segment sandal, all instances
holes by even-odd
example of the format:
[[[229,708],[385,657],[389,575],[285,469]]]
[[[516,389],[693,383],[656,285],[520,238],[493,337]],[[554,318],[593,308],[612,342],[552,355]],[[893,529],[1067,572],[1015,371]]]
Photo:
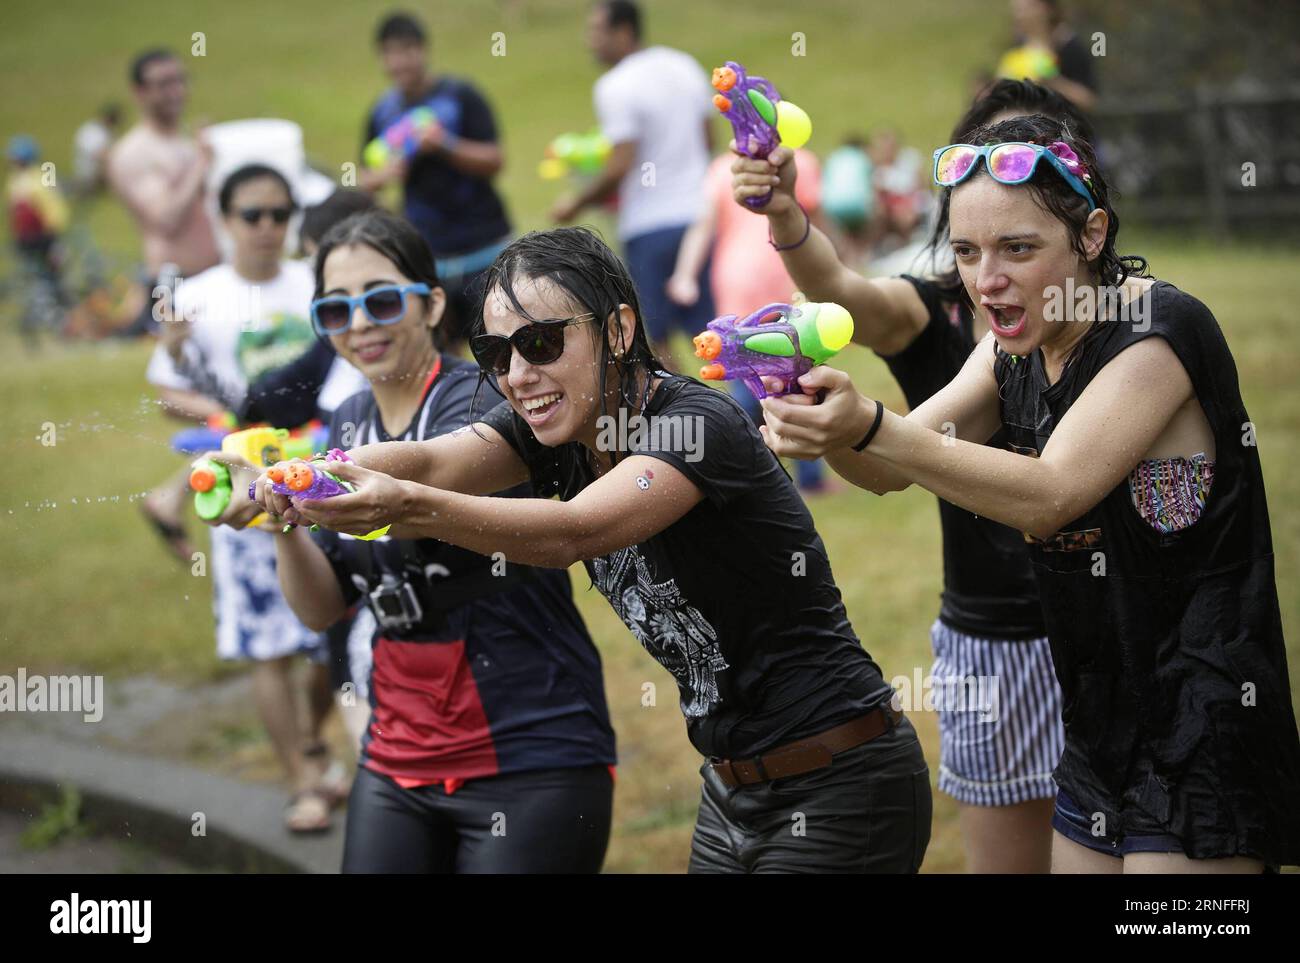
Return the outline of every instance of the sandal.
[[[340,761],[330,759],[330,752],[327,744],[322,741],[309,745],[303,749],[304,758],[321,763],[328,762],[318,779],[315,789],[329,801],[331,809],[340,807],[346,802],[350,794],[352,781],[351,775],[347,769]]]
[[[302,834],[318,833],[327,831],[331,828],[330,807],[330,800],[325,794],[314,788],[300,791],[292,795],[286,808],[285,819],[286,827],[290,832]]]

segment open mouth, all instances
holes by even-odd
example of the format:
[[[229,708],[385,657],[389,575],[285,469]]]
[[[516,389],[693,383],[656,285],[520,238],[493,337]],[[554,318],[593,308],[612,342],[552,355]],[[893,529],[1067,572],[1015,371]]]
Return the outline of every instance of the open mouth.
[[[555,392],[520,400],[520,404],[524,411],[524,417],[530,425],[540,425],[549,419],[562,403],[563,399],[562,393]]]
[[[1022,306],[1005,304],[985,304],[984,307],[988,315],[990,326],[996,335],[1006,338],[1012,338],[1018,336],[1024,329],[1026,325],[1026,309]]]
[[[391,341],[385,340],[365,344],[354,348],[358,360],[364,363],[372,363],[382,358],[390,347]]]

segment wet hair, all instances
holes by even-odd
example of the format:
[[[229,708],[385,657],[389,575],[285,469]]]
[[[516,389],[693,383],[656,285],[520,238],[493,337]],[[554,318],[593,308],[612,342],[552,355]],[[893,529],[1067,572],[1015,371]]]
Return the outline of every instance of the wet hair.
[[[634,40],[640,41],[642,28],[641,21],[641,13],[638,5],[630,0],[605,0],[599,5],[605,12],[607,26],[611,31],[625,26],[630,29]]]
[[[144,73],[151,64],[158,62],[178,59],[172,50],[164,48],[153,48],[140,53],[132,60],[129,70],[129,74],[132,84],[137,87],[143,86],[145,82]]]
[[[632,407],[636,413],[644,408],[653,375],[668,372],[653,352],[646,332],[638,294],[625,264],[603,241],[596,232],[579,226],[526,233],[503,250],[486,272],[482,289],[484,295],[470,335],[486,333],[482,307],[493,290],[500,290],[517,314],[531,322],[546,320],[529,315],[518,298],[517,289],[523,282],[547,279],[569,300],[575,313],[591,312],[599,322],[590,326],[599,347],[599,388],[603,414],[610,414],[607,407],[608,374],[612,365],[617,373],[620,405]],[[610,349],[608,333],[616,323],[620,304],[630,306],[636,320],[631,342],[623,346],[623,357],[619,360]],[[494,376],[481,371],[479,388],[486,379],[496,388]],[[566,473],[577,466],[565,465]]]
[[[983,141],[975,139],[994,117],[1006,111],[1029,115],[1038,115],[1060,122],[1062,136],[1052,138],[1072,144],[1080,140],[1093,142],[1092,124],[1072,103],[1051,89],[1030,80],[1001,79],[976,99],[952,130],[949,143],[970,143],[978,145]],[[925,249],[933,260],[948,241],[950,191],[944,189],[941,193],[934,223]],[[945,300],[967,300],[958,270],[954,267],[935,279]],[[1113,211],[1108,211],[1116,228]],[[1090,172],[1094,165],[1088,164]]]
[[[286,178],[275,168],[261,164],[248,164],[237,169],[227,176],[221,185],[218,195],[218,204],[220,212],[224,215],[230,215],[234,192],[242,185],[251,181],[266,178],[275,179],[283,188],[292,207],[295,203],[292,190]]]
[[[412,14],[405,12],[396,12],[386,16],[380,23],[377,29],[375,39],[376,45],[382,46],[391,40],[417,44],[422,46],[427,43],[427,35],[419,20]]]
[[[338,189],[321,203],[307,207],[304,212],[300,230],[300,238],[305,241],[310,240],[319,246],[325,235],[338,223],[356,213],[375,208],[375,202],[371,195],[363,191],[348,189]]]
[[[384,209],[376,207],[347,217],[330,228],[320,242],[314,265],[315,285],[313,299],[320,299],[325,293],[323,270],[328,257],[336,248],[356,245],[368,247],[392,262],[400,273],[414,283],[424,283],[432,289],[440,286],[434,257],[427,243],[417,230],[405,219]],[[435,348],[442,347],[441,323],[431,330]],[[421,295],[427,311],[431,304],[431,295]]]
[[[1120,221],[1111,203],[1111,192],[1092,145],[1080,137],[1071,138],[1067,123],[1040,114],[1008,120],[972,131],[971,143],[989,145],[1010,142],[1028,142],[1046,146],[1056,141],[1063,141],[1071,147],[1090,175],[1087,183],[1098,209],[1104,210],[1108,216],[1107,232],[1101,251],[1091,263],[1101,285],[1119,286],[1130,276],[1147,276],[1147,261],[1139,256],[1120,256],[1115,248]],[[1086,257],[1081,235],[1090,212],[1086,201],[1071,188],[1051,164],[1039,163],[1029,181],[1021,186],[1027,189],[1039,207],[1065,225],[1074,251],[1082,257]],[[986,165],[982,162],[972,177],[988,176]],[[944,188],[945,197],[950,200],[953,188]]]

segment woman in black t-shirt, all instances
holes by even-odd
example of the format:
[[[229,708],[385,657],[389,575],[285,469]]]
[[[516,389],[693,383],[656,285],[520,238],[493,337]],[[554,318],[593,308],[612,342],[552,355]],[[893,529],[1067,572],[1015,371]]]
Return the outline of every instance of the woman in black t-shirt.
[[[1145,262],[1116,255],[1117,222],[1092,148],[1043,116],[990,125],[971,138],[984,152],[936,156],[936,180],[949,186],[951,244],[968,296],[978,302],[992,329],[953,381],[904,419],[859,396],[844,373],[818,368],[800,380],[805,396],[765,401],[767,438],[777,452],[803,457],[825,455],[836,470],[862,487],[883,492],[918,483],[953,503],[1021,529],[1030,543],[1064,702],[1066,748],[1058,768],[1053,869],[1096,872],[1247,871],[1300,860],[1300,746],[1290,694],[1262,472],[1231,354],[1207,307],[1167,283],[1145,277]],[[1007,433],[1007,453],[983,445],[999,428]],[[1033,144],[991,157],[992,144]],[[940,432],[939,420],[951,421],[958,438]]]
[[[481,324],[471,345],[487,379],[508,399],[471,428],[423,443],[365,446],[339,472],[360,487],[356,494],[292,505],[259,483],[258,500],[285,518],[358,534],[392,522],[394,535],[437,539],[518,563],[563,567],[579,561],[636,638],[674,677],[693,746],[708,758],[691,860],[692,871],[915,872],[928,844],[931,808],[928,772],[912,725],[891,704],[891,690],[850,626],[821,540],[793,484],[741,408],[727,394],[663,371],[649,348],[635,290],[623,263],[589,230],[566,228],[529,234],[511,245],[491,268]],[[530,480],[538,498],[505,500],[476,497]]]
[[[1061,702],[1029,554],[1020,532],[940,499],[943,587],[939,612],[929,632],[935,660],[928,681],[940,731],[939,790],[957,800],[968,873],[1042,873],[1050,870],[1051,823],[1056,787],[1051,775],[1064,749]],[[864,277],[840,261],[830,240],[815,227],[808,227],[793,192],[797,174],[794,152],[779,147],[766,160],[739,158],[734,165],[738,186],[751,171],[777,177],[770,201],[760,210],[796,286],[812,301],[837,301],[855,317],[853,340],[876,353],[888,367],[911,408],[916,409],[955,377],[988,327],[983,314],[975,315],[960,298],[961,282],[954,265],[938,276]],[[1000,80],[956,123],[952,139],[961,143],[990,120],[1043,112],[1082,127],[1083,119],[1058,94],[1029,81]],[[931,244],[937,263],[939,246],[947,249],[947,211],[942,207]],[[1006,440],[1000,432],[986,442],[1001,448]]]

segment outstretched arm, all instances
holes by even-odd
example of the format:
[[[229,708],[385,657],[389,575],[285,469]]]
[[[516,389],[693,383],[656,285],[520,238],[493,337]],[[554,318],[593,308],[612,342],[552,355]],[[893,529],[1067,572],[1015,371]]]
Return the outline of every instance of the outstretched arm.
[[[358,486],[356,493],[318,501],[300,502],[299,510],[304,521],[337,531],[360,534],[374,529],[378,519],[393,523],[392,536],[402,538],[435,538],[488,556],[500,551],[509,560],[526,564],[561,568],[632,545],[670,526],[704,498],[700,491],[684,474],[662,460],[633,454],[570,500],[477,497],[401,481],[347,464],[338,465],[338,475]]]
[[[914,418],[885,413],[879,431],[861,457],[878,461],[898,476],[916,482],[947,501],[1039,537],[1046,538],[1102,500],[1151,449],[1181,407],[1194,398],[1189,377],[1166,341],[1151,337],[1126,349],[1100,371],[1061,421],[1037,460],[936,431]],[[790,404],[776,409],[781,427],[776,432],[797,439],[790,445],[773,444],[776,453],[842,449],[860,439],[874,419],[876,403],[840,386],[836,409],[844,414],[836,424],[828,424],[824,415],[813,421],[805,414],[811,407]],[[957,380],[965,380],[975,358],[991,358],[992,342],[987,338]],[[912,414],[919,415],[950,391],[951,385]],[[933,410],[922,416],[932,422],[941,413]],[[765,401],[770,427],[772,407]],[[987,423],[974,422],[981,434]]]
[[[768,218],[774,243],[780,247],[794,246],[780,253],[795,286],[811,301],[832,301],[844,307],[854,317],[854,341],[887,356],[905,348],[925,326],[929,316],[913,285],[900,278],[867,279],[841,262],[829,237],[808,222],[795,200],[794,189],[798,174],[793,151],[780,146],[766,159],[738,156],[733,165],[733,195],[737,203],[772,190],[772,197],[762,211]],[[799,243],[807,229],[807,239]]]
[[[502,491],[528,480],[528,467],[506,440],[494,429],[482,422],[424,441],[385,442],[352,449],[348,453],[358,467],[393,478],[444,490],[476,495]],[[272,491],[263,473],[255,482],[255,499],[269,512],[295,524],[304,521],[287,497]],[[346,463],[330,463],[329,471],[342,477]],[[387,520],[364,530],[371,531],[391,522],[391,515],[383,515]],[[385,507],[376,505],[376,512]]]

